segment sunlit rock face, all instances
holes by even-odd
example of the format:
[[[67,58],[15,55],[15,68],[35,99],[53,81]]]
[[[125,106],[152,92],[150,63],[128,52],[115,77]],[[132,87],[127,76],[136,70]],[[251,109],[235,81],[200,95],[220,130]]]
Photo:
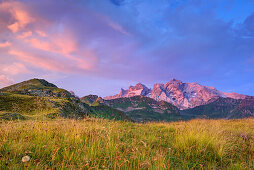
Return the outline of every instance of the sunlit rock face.
[[[197,83],[184,83],[179,80],[174,79],[164,84],[154,84],[152,91],[144,85],[140,84],[140,83],[135,86],[130,86],[128,90],[121,89],[121,92],[116,95],[103,98],[107,100],[118,98],[127,97],[131,97],[135,96],[140,95],[146,96],[154,99],[158,101],[165,101],[171,103],[176,106],[180,109],[186,109],[210,103],[214,101],[220,97],[227,98],[227,97],[235,99],[243,99],[247,96],[241,94],[233,93],[226,93],[219,91],[213,87],[203,86]]]
[[[112,96],[108,96],[103,99],[108,100],[119,98],[127,97],[131,97],[140,95],[145,96],[149,96],[151,92],[151,89],[148,88],[144,85],[140,83],[139,83],[134,86],[130,86],[128,90],[121,89],[120,93],[116,95]]]

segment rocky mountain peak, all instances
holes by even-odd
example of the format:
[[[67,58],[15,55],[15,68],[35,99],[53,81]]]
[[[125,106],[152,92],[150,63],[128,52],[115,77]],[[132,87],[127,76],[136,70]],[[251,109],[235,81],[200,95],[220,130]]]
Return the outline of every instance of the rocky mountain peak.
[[[151,89],[150,89],[144,85],[140,83],[138,83],[134,86],[130,86],[128,90],[124,90],[122,87],[119,94],[112,96],[108,96],[103,99],[108,100],[119,98],[130,97],[142,95],[142,96],[146,96],[150,94],[151,93]]]
[[[209,103],[215,100],[220,97],[227,98],[227,97],[235,99],[242,99],[247,96],[235,93],[225,93],[220,91],[213,87],[203,86],[197,83],[183,83],[181,80],[173,79],[168,82],[164,84],[158,83],[154,85],[152,90],[148,88],[143,84],[139,83],[135,86],[131,86],[128,90],[121,89],[120,93],[114,96],[110,96],[103,99],[108,100],[118,98],[127,97],[131,97],[140,95],[149,97],[154,99],[158,101],[165,101],[170,103],[174,105],[180,109],[186,109],[191,108]]]
[[[174,84],[182,84],[182,81],[178,80],[174,78],[170,80],[169,83]]]
[[[146,88],[146,86],[140,83],[138,83],[134,86],[130,86],[129,89],[130,90],[138,90]]]
[[[125,91],[122,87],[119,94],[120,95],[122,95],[120,96],[125,95],[126,91],[126,89]]]

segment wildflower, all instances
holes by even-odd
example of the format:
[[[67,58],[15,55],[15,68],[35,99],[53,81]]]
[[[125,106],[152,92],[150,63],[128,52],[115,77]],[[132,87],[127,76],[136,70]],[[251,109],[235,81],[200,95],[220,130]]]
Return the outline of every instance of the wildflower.
[[[22,158],[22,162],[25,162],[23,163],[30,161],[30,156],[25,156]]]

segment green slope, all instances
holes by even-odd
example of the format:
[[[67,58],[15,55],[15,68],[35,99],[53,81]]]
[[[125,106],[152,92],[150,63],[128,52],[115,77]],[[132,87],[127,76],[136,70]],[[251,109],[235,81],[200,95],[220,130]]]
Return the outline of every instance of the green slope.
[[[181,120],[182,118],[179,113],[179,110],[174,106],[169,103],[162,101],[158,102],[155,100],[147,97],[141,96],[133,96],[135,97],[127,98],[121,98],[110,100],[106,100],[103,102],[109,106],[122,111],[126,113],[126,115],[135,121],[139,122],[156,121],[172,121]]]
[[[249,96],[244,99],[221,98],[219,98],[213,102],[205,105],[197,106],[197,107],[181,111],[181,114],[185,117],[189,119],[196,118],[223,118],[230,119],[243,118],[254,117],[254,97]]]
[[[91,105],[91,115],[94,117],[106,119],[122,120],[131,121],[133,120],[127,116],[126,115],[123,111],[118,110],[108,106],[104,104],[99,102],[96,102]]]
[[[42,79],[32,79],[16,84],[0,89],[0,119],[10,120],[11,119],[43,119],[47,118],[51,119],[59,117],[74,118],[83,118],[86,116],[98,117],[107,119],[124,120],[131,120],[127,118],[123,112],[117,110],[104,105],[90,106],[76,97],[66,90],[58,88],[57,86]]]

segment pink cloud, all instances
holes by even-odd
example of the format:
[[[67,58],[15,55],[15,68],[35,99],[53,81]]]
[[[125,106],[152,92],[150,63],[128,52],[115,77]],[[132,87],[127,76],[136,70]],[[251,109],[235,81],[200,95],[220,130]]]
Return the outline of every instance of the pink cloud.
[[[40,30],[37,30],[36,33],[42,37],[47,37],[47,34],[44,32]]]
[[[28,32],[24,32],[16,37],[19,39],[22,39],[32,36],[33,32],[32,34],[32,31],[26,31]]]
[[[8,42],[0,43],[0,48],[3,48],[11,46],[11,43],[7,41]]]
[[[18,59],[24,62],[31,64],[32,66],[41,68],[52,71],[64,72],[68,72],[71,70],[68,68],[66,68],[64,64],[57,61],[53,59],[40,57],[36,56],[34,56],[30,54],[17,50],[12,50],[8,52],[10,53],[9,54],[14,56]]]
[[[60,58],[50,57],[49,58],[50,54],[47,55],[46,56],[42,55],[35,54],[19,51],[21,50],[10,50],[9,53],[10,55],[14,56],[19,60],[23,62],[27,63],[34,67],[39,68],[46,70],[55,72],[68,73],[72,73],[86,71],[84,70],[89,71],[93,68],[93,64],[85,60],[80,58],[76,58],[72,56],[70,56],[70,59],[66,59],[64,60],[60,55]],[[55,54],[51,54],[52,55],[54,55]]]
[[[35,32],[38,33],[40,37],[38,37],[34,36],[24,39],[24,42],[28,44],[31,47],[35,49],[62,56],[61,60],[62,59],[64,58],[70,60],[70,63],[75,63],[75,64],[78,69],[85,70],[92,70],[94,66],[98,61],[98,57],[97,56],[93,50],[83,48],[82,49],[78,43],[76,38],[71,31],[71,30],[64,29],[63,31],[59,32],[50,33],[42,32],[37,32],[39,31]],[[41,36],[42,36],[44,37],[42,39]]]
[[[15,62],[16,63],[14,63],[10,65],[2,66],[2,70],[7,74],[11,75],[26,74],[31,72],[26,68],[26,66],[24,64]]]
[[[0,75],[0,86],[2,87],[10,85],[14,83],[15,82],[4,75]]]
[[[25,42],[26,42],[31,46],[36,49],[42,50],[46,52],[51,53],[62,56],[63,57],[58,60],[62,60],[64,58],[70,60],[70,63],[75,63],[76,67],[82,70],[90,70],[92,69],[94,64],[98,61],[97,56],[90,50],[82,50],[82,52],[78,49],[77,45],[74,40],[67,38],[63,35],[62,39],[58,38],[58,37],[54,39],[53,37],[49,40],[48,41],[36,39],[37,38],[26,39]]]
[[[28,24],[34,21],[34,19],[27,11],[25,7],[22,3],[14,1],[9,1],[11,2],[4,2],[0,4],[0,10],[7,11],[11,14],[12,18],[13,18],[12,23],[11,23],[7,26],[9,30],[10,30],[14,33],[15,33],[26,27]]]
[[[122,26],[114,22],[108,17],[89,10],[85,8],[84,11],[87,13],[88,17],[83,17],[66,14],[66,17],[62,17],[61,10],[60,14],[53,12],[53,15],[44,14],[39,10],[35,10],[33,5],[20,2],[11,1],[7,3],[0,3],[0,9],[7,11],[10,19],[6,19],[5,26],[8,36],[7,38],[11,40],[11,46],[12,48],[5,50],[6,56],[13,58],[10,62],[16,61],[16,64],[20,62],[33,67],[34,68],[40,68],[36,72],[45,71],[73,74],[77,73],[81,74],[104,75],[111,70],[115,71],[116,67],[113,66],[117,63],[112,63],[112,59],[116,58],[118,61],[122,61],[123,56],[127,56],[132,50],[128,47],[131,44],[125,45],[122,42],[122,38],[132,38],[125,35],[130,35]],[[76,14],[81,14],[79,10],[74,5],[70,10]],[[13,75],[18,74],[14,67],[9,67],[4,70],[13,70]],[[120,64],[119,67],[126,65],[125,61],[124,64]],[[50,8],[48,12],[52,12]],[[80,22],[84,23],[86,24],[80,24]]]

